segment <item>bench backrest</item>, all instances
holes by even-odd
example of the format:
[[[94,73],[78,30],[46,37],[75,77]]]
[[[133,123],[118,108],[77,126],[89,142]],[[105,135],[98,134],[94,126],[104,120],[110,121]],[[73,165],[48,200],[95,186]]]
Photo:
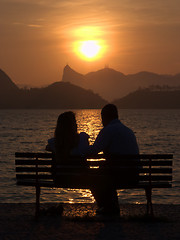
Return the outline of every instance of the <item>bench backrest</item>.
[[[147,185],[151,185],[153,187],[172,187],[172,164],[173,154],[153,154],[127,155],[111,156],[109,162],[109,159],[105,160],[105,156],[102,154],[98,154],[96,155],[87,157],[87,162],[85,158],[77,157],[71,157],[68,165],[61,165],[56,169],[56,173],[60,178],[59,187],[63,187],[86,188],[91,185],[92,181],[96,182],[98,180],[98,176],[106,175],[108,168],[108,173],[112,173],[112,175],[116,175],[116,182],[118,182],[118,177],[120,177],[122,173],[134,168],[134,164],[138,166],[139,180],[138,186],[143,187]],[[40,184],[40,186],[54,186],[54,179],[52,166],[54,157],[52,153],[34,153],[16,152],[15,155],[16,174],[17,184],[22,185],[33,185]],[[117,184],[117,188],[124,187],[120,184]],[[81,164],[86,163],[88,164]]]

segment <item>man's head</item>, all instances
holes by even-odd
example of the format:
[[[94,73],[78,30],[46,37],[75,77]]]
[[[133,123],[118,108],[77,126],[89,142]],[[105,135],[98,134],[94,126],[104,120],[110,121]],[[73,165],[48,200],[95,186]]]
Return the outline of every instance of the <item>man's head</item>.
[[[113,104],[109,104],[105,105],[102,109],[101,114],[103,126],[105,126],[109,124],[112,120],[117,119],[118,119],[118,112],[117,107]]]

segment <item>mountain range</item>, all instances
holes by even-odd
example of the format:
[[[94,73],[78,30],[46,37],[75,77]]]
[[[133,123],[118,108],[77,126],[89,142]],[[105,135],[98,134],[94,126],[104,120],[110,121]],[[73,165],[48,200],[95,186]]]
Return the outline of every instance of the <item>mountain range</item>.
[[[128,94],[128,95],[122,98],[113,101],[112,103],[116,105],[118,108],[123,109],[179,109],[180,107],[180,89],[177,89],[179,88],[173,90],[169,89],[169,91],[166,87],[161,89],[157,88],[153,90],[154,89],[149,88],[143,89],[138,89],[138,90]]]
[[[94,94],[91,90],[86,90],[78,86],[72,84],[68,82],[56,82],[46,87],[42,88],[21,89],[17,87],[13,81],[8,77],[6,73],[0,70],[0,109],[11,108],[59,108],[64,109],[87,108],[100,108],[108,102],[101,98],[98,94]]]
[[[108,101],[112,101],[116,99],[122,98],[131,92],[135,91],[139,88],[146,88],[152,85],[157,85],[162,86],[166,85],[171,86],[180,86],[180,74],[172,75],[162,75],[145,71],[134,74],[130,74],[126,75],[122,73],[110,68],[106,68],[93,72],[84,75],[75,71],[68,65],[66,65],[63,72],[62,82],[70,82],[85,89],[90,89],[94,92],[99,94],[102,97]]]
[[[63,72],[62,81],[53,83],[46,87],[25,89],[20,88],[10,79],[6,73],[0,70],[0,109],[13,108],[57,108],[61,109],[96,108],[102,108],[107,102],[111,102],[115,104],[120,108],[180,108],[180,74],[174,75],[159,75],[154,73],[142,72],[136,74],[124,75],[124,74],[109,68],[105,68],[96,72],[92,72],[84,75],[73,70],[70,66],[66,65]]]

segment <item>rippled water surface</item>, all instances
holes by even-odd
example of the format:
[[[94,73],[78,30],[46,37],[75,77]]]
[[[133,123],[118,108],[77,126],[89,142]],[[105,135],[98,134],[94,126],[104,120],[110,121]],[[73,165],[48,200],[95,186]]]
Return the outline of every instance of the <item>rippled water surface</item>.
[[[16,151],[33,152],[43,152],[48,138],[53,136],[55,126],[58,115],[65,110],[0,110],[0,170],[0,202],[35,202],[35,188],[16,186],[15,181],[15,175],[14,154]],[[122,122],[131,128],[135,132],[139,145],[141,153],[174,153],[173,176],[173,189],[159,189],[153,190],[153,201],[156,203],[169,203],[180,204],[180,129],[180,110],[119,110],[119,115]],[[92,202],[94,201],[89,190],[54,189],[42,189],[41,201],[48,202],[55,202],[59,201],[68,202]],[[100,116],[100,110],[73,110],[76,114],[78,126],[78,130],[87,132],[90,136],[90,143],[93,143],[100,129],[102,128]],[[122,190],[118,192],[119,198],[119,202],[124,203],[143,203],[146,201],[143,190]]]

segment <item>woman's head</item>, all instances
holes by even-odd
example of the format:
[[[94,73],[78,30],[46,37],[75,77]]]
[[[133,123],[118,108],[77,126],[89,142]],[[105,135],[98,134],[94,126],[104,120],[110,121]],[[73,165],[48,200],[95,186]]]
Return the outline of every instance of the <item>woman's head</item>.
[[[76,121],[75,115],[73,112],[70,111],[66,112],[65,112],[59,115],[55,131],[55,145],[56,155],[59,160],[60,158],[62,159],[57,161],[63,161],[61,160],[67,158],[71,151],[73,147],[77,146],[78,142],[77,126]]]
[[[77,133],[77,127],[75,115],[73,112],[69,111],[67,112],[65,112],[59,115],[57,122],[55,134],[55,137],[58,137],[59,134],[67,135],[68,133],[75,134]]]

